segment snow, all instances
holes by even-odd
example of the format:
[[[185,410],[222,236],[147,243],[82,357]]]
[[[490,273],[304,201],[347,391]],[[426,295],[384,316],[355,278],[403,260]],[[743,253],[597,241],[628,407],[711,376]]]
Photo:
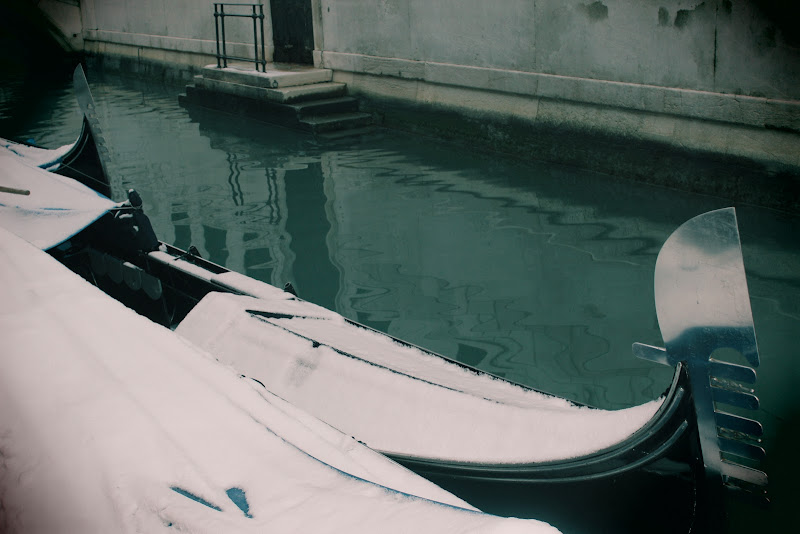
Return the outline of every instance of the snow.
[[[174,331],[225,363],[264,383],[269,390],[374,448],[386,453],[468,462],[518,464],[561,460],[590,454],[619,443],[646,424],[663,404],[663,398],[629,409],[613,411],[584,407],[475,372],[350,322],[335,313],[315,305],[280,295],[273,299],[210,292]]]
[[[7,532],[296,532],[556,532],[552,527],[538,521],[500,518],[470,510],[467,504],[263,389],[260,385],[218,362],[172,332],[149,321],[117,303],[31,245],[0,228],[0,340],[0,531]]]
[[[0,225],[39,248],[46,250],[59,244],[90,224],[116,205],[113,202],[78,182],[46,171],[28,164],[13,152],[0,147],[0,186],[20,191],[28,191],[29,195],[6,192],[0,189]]]
[[[39,167],[49,171],[54,171],[58,169],[64,157],[75,145],[74,143],[54,149],[47,149],[31,146],[0,138],[0,150],[5,149],[31,166]]]

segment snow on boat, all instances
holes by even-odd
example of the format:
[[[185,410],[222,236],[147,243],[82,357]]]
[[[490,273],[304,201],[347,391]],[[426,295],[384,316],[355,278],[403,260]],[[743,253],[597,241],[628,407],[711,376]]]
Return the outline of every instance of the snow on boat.
[[[111,200],[69,178],[43,171],[6,149],[0,148],[0,206],[0,225],[42,249],[46,250],[59,244],[101,217],[116,206]]]
[[[0,528],[5,532],[157,532],[177,530],[195,532],[397,532],[421,531],[473,532],[558,532],[540,521],[501,518],[480,513],[466,503],[265,390],[262,386],[222,365],[169,330],[150,321],[118,303],[27,242],[0,228],[0,272],[3,276],[0,303],[0,336],[3,340],[0,370]]]
[[[50,171],[55,171],[60,167],[66,155],[77,150],[78,140],[77,142],[54,149],[45,149],[34,145],[7,140],[2,140],[0,143],[0,148],[4,149],[28,164],[34,166]]]
[[[511,383],[365,327],[286,292],[204,260],[197,255],[157,241],[135,192],[127,201],[49,251],[59,261],[139,313],[174,330],[185,339],[263,385],[267,389],[487,511],[546,519],[562,528],[686,531],[705,523],[715,529],[720,520],[720,491],[723,486],[741,488],[763,496],[767,476],[756,468],[765,451],[759,446],[760,423],[722,410],[719,403],[752,410],[759,406],[753,390],[758,359],[734,209],[702,214],[675,231],[663,248],[656,266],[656,306],[667,349],[634,344],[636,356],[675,367],[673,383],[659,400],[625,410],[609,411],[583,406]],[[720,360],[720,349],[731,348],[747,357],[743,365]],[[87,89],[75,89],[85,110],[94,108]],[[674,513],[663,515],[664,502],[651,496],[666,493]],[[104,152],[86,145],[90,161]],[[103,175],[94,175],[86,184],[108,179]],[[575,514],[575,501],[581,502],[583,514]]]

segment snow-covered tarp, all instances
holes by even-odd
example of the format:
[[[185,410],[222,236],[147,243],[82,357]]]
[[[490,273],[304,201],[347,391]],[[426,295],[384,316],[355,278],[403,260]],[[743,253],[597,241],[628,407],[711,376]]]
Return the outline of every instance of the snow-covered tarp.
[[[288,293],[260,291],[261,299],[218,292],[206,295],[177,328],[176,332],[239,371],[263,382],[269,390],[381,452],[461,462],[520,464],[560,460],[593,453],[623,441],[648,422],[663,403],[663,397],[636,407],[614,411],[578,406],[563,399],[536,392],[484,374],[480,374],[350,322],[336,313],[300,300],[287,299]]]
[[[52,173],[30,164],[13,151],[0,146],[0,226],[19,236],[43,250],[54,247],[86,227],[116,205],[112,201],[74,180]]]
[[[29,165],[41,168],[48,171],[54,171],[58,169],[63,161],[64,156],[74,148],[76,143],[74,143],[53,149],[47,149],[24,144],[0,138],[0,149],[5,149],[24,161]]]
[[[123,532],[440,532],[556,532],[551,526],[537,521],[500,518],[469,509],[467,504],[298,409],[221,364],[169,330],[134,313],[66,269],[48,255],[0,228],[0,532],[118,533]]]

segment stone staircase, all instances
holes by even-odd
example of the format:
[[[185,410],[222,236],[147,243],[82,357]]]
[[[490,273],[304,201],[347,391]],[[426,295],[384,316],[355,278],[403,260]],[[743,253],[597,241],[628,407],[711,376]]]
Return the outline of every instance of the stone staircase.
[[[372,129],[374,122],[372,115],[360,112],[358,99],[346,95],[346,84],[332,82],[332,71],[299,65],[286,65],[270,64],[265,72],[255,71],[252,65],[236,65],[218,69],[215,65],[205,67],[178,99],[183,103],[249,116],[256,119],[310,132],[321,137],[331,138],[368,133]]]

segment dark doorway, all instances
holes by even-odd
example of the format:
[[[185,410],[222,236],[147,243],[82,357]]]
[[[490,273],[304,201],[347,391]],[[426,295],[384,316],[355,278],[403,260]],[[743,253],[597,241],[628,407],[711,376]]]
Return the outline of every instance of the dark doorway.
[[[311,10],[311,0],[270,0],[274,48],[274,62],[312,64],[314,44]]]

